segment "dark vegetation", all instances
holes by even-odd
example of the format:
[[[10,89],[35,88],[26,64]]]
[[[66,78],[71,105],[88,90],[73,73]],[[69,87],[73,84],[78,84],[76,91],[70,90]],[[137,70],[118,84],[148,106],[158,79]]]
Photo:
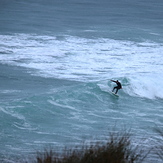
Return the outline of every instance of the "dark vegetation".
[[[117,134],[110,134],[109,139],[104,142],[99,142],[93,143],[90,145],[84,145],[81,147],[77,147],[73,149],[64,149],[64,151],[60,155],[55,152],[54,150],[50,149],[43,152],[41,152],[37,153],[37,157],[35,161],[32,162],[43,163],[141,163],[146,157],[148,153],[149,152],[142,151],[139,150],[138,146],[134,147],[131,144],[131,138],[130,134],[126,133],[122,134],[123,133],[119,134],[115,133]]]
[[[157,128],[156,132],[160,134],[160,139],[155,142],[153,142],[154,146],[152,145],[151,149],[144,149],[143,145],[134,145],[134,144],[131,139],[132,136],[127,132],[120,132],[118,133],[112,132],[106,140],[98,141],[94,143],[86,144],[73,148],[75,149],[70,148],[66,148],[60,152],[51,147],[46,149],[42,152],[37,152],[37,153],[34,157],[34,159],[32,158],[27,161],[18,161],[18,160],[15,162],[38,163],[150,163],[148,162],[153,163],[154,162],[159,163],[163,162],[163,144],[162,146],[163,132]],[[151,162],[152,158],[155,161]],[[1,162],[5,162],[4,160]],[[10,162],[14,162],[16,161],[12,161]]]
[[[154,150],[156,154],[162,161],[163,163],[163,142],[162,144],[163,138],[163,130],[161,130],[157,128],[155,129],[158,134],[159,132],[160,137],[161,135],[162,140],[157,140],[156,145]]]

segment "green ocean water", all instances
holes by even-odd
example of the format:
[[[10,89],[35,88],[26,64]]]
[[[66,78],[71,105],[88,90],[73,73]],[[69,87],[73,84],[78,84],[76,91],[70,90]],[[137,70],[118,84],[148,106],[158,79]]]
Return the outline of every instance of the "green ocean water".
[[[42,149],[49,145],[57,147],[59,150],[65,146],[73,146],[80,145],[83,141],[100,140],[104,140],[112,130],[121,131],[124,129],[130,129],[134,137],[133,144],[141,144],[148,149],[154,146],[156,140],[161,139],[159,134],[155,130],[158,126],[161,130],[163,121],[163,109],[162,105],[163,99],[163,86],[162,82],[163,76],[162,50],[163,52],[162,35],[162,11],[163,5],[162,1],[123,1],[83,1],[81,2],[73,0],[67,2],[63,0],[61,1],[41,0],[36,2],[32,1],[1,1],[0,9],[0,91],[0,157],[1,161],[7,162],[25,158]],[[118,80],[122,83],[123,89],[118,92],[119,97],[113,96],[110,92],[115,85],[109,80]],[[160,162],[162,161],[152,155],[147,162]]]

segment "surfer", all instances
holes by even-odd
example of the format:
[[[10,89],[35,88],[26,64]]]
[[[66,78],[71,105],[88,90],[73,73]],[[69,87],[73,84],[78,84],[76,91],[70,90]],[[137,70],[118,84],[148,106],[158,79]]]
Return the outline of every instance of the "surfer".
[[[117,94],[118,90],[121,89],[122,89],[121,83],[117,80],[118,81],[111,80],[111,81],[116,83],[118,85],[114,87],[112,91],[113,93],[115,88],[116,90],[115,94]]]

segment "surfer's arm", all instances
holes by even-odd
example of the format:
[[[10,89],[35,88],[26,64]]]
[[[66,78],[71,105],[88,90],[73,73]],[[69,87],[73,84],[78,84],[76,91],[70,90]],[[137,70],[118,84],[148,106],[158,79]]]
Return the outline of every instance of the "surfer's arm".
[[[111,80],[112,82],[116,82],[117,81]]]

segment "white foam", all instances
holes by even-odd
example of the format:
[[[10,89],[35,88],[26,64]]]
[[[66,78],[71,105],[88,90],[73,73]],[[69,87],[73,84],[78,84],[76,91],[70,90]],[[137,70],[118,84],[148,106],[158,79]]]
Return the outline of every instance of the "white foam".
[[[1,93],[4,94],[5,94],[18,93],[22,91],[18,90],[0,90]]]
[[[163,79],[163,77],[156,74],[151,75],[153,76],[146,75],[142,75],[134,77],[130,77],[129,86],[125,87],[124,91],[125,91],[129,94],[133,96],[138,96],[147,98],[152,99],[159,98],[163,98],[163,83],[161,82]]]
[[[67,105],[61,104],[58,103],[52,100],[48,100],[49,103],[55,106],[59,106],[59,107],[72,110],[77,110],[75,108]]]
[[[25,117],[22,115],[18,113],[13,110],[6,108],[4,108],[0,107],[0,111],[1,111],[6,114],[12,116],[10,117],[14,117],[20,120],[24,120],[25,122]]]
[[[163,59],[162,50],[163,52],[163,47],[161,44],[149,42],[136,43],[136,42],[114,40],[101,38],[97,39],[89,39],[77,37],[69,36],[65,36],[61,39],[57,39],[57,37],[49,36],[43,36],[19,34],[14,36],[8,35],[1,35],[0,39],[0,43],[3,50],[0,56],[0,63],[5,63],[5,64],[21,66],[29,68],[33,68],[37,70],[36,74],[46,77],[50,77],[70,79],[78,80],[83,81],[94,81],[107,80],[111,78],[120,77],[127,77],[131,79],[133,84],[130,89],[133,91],[133,94],[151,98],[156,97],[163,98],[162,91],[162,84],[158,84],[157,79],[162,80],[163,65],[162,61]],[[141,75],[141,81],[138,79]],[[4,53],[9,51],[11,53]],[[132,91],[128,91],[129,93]]]

